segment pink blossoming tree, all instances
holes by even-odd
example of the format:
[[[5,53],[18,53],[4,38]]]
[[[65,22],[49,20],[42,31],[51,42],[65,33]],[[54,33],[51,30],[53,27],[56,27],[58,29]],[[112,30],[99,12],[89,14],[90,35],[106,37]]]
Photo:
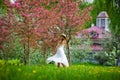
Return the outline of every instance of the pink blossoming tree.
[[[4,1],[7,6],[7,14],[11,14],[10,19],[7,20],[10,21],[5,23],[8,24],[3,26],[5,26],[12,25],[12,29],[13,29],[15,34],[21,38],[21,42],[23,45],[24,46],[25,62],[30,63],[30,48],[34,48],[39,47],[43,50],[44,54],[46,54],[46,50],[54,45],[54,41],[58,40],[57,39],[58,34],[65,33],[67,36],[67,40],[68,58],[70,64],[70,56],[69,43],[72,37],[77,31],[81,30],[82,25],[86,23],[85,22],[91,19],[89,12],[92,8],[90,7],[88,7],[82,10],[80,10],[78,5],[82,2],[81,1],[77,2],[73,0],[15,0],[12,4],[8,1],[10,0],[6,0]],[[11,22],[12,20],[12,23],[8,23]],[[5,17],[4,19],[6,19]]]

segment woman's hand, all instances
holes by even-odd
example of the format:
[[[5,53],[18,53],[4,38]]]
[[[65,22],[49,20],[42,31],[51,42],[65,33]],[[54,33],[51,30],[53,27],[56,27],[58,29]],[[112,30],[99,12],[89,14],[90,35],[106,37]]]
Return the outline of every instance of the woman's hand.
[[[57,49],[60,45],[60,40],[57,45],[53,51],[52,52],[54,55],[56,53]]]
[[[52,50],[52,54],[55,54],[56,53],[55,49],[53,52]]]

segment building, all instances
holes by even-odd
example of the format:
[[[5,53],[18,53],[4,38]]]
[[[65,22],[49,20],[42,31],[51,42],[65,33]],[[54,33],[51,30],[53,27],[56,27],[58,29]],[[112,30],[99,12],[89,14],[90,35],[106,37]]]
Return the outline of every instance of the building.
[[[103,12],[100,12],[96,19],[96,26],[97,26],[102,29],[106,31],[110,32],[109,27],[108,29],[109,25],[109,17],[106,11],[101,11]]]
[[[80,33],[78,34],[77,38],[84,38],[84,40],[89,38],[92,40],[92,44],[91,42],[90,46],[93,51],[100,51],[104,49],[102,45],[105,41],[107,41],[111,38],[111,34],[109,28],[109,17],[107,13],[108,12],[103,11],[99,13],[96,19],[96,27],[93,23],[90,28],[86,29],[85,29]]]

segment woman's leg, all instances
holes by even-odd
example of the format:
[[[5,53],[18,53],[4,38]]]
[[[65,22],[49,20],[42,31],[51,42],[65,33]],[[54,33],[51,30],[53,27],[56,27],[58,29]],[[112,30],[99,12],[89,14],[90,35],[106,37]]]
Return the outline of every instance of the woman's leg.
[[[59,63],[58,61],[57,66],[60,67],[60,62]]]
[[[62,63],[61,63],[63,67],[67,67]]]
[[[60,66],[61,64],[63,67],[67,67],[62,63],[58,62],[57,65],[59,68]]]

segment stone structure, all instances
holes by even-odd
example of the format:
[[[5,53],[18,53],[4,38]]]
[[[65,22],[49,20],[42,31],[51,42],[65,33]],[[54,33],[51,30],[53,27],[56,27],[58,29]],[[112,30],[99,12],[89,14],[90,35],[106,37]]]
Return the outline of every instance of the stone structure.
[[[108,29],[109,25],[109,17],[107,13],[108,12],[103,11],[100,13],[99,14],[96,19],[96,26],[97,26],[102,29],[106,31],[110,32],[109,27]]]

